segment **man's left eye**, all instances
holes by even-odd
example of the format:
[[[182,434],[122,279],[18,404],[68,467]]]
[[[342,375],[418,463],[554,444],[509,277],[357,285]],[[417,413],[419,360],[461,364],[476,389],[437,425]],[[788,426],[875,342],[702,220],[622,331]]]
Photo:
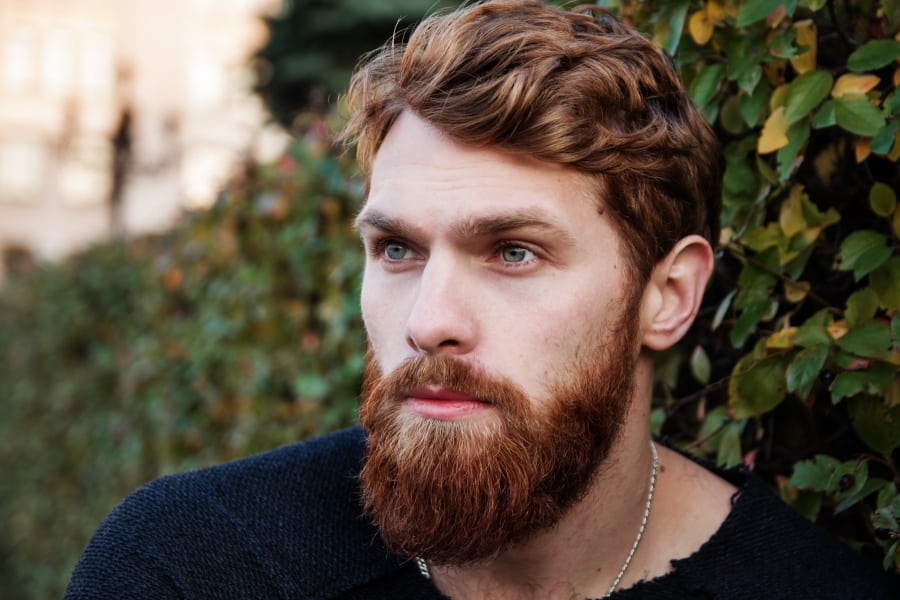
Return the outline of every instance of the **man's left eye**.
[[[531,251],[520,246],[506,246],[501,251],[501,256],[504,261],[510,263],[519,263],[524,262],[533,257],[534,255]]]
[[[400,243],[392,242],[387,244],[384,249],[384,252],[388,259],[393,260],[402,260],[407,257],[410,249]]]

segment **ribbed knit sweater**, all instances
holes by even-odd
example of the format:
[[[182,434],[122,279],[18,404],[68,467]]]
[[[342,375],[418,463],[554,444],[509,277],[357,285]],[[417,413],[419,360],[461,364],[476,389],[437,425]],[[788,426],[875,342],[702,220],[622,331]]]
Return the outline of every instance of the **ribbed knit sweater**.
[[[107,517],[88,544],[67,588],[65,599],[201,599],[232,598],[327,599],[438,599],[443,597],[412,563],[393,555],[383,546],[375,529],[360,516],[357,476],[365,442],[365,432],[358,427],[216,467],[158,479],[135,491]],[[735,471],[726,475],[739,488],[731,512],[717,533],[692,556],[675,562],[670,574],[614,593],[616,600],[695,598],[737,599],[812,598],[900,598],[898,583],[783,505],[754,475]]]

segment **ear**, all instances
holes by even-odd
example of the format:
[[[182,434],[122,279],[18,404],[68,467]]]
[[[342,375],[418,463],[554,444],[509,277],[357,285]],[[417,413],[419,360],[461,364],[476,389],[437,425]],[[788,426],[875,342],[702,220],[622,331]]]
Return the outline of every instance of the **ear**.
[[[652,350],[663,350],[675,344],[686,332],[694,320],[702,300],[703,294],[713,267],[713,252],[708,242],[697,234],[680,239],[665,258],[656,265],[645,288],[641,304],[642,346]]]

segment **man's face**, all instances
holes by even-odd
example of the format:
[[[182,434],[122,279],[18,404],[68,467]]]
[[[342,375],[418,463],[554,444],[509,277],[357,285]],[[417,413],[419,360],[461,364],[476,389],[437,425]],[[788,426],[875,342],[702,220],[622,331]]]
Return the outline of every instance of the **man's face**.
[[[628,406],[638,345],[636,326],[639,295],[631,288],[615,231],[589,194],[590,185],[573,171],[490,149],[473,149],[453,143],[412,114],[404,113],[392,128],[374,160],[369,199],[358,220],[367,255],[361,305],[371,349],[359,418],[371,433],[361,481],[366,504],[389,544],[399,551],[451,564],[484,558],[552,523],[584,492],[615,439]]]

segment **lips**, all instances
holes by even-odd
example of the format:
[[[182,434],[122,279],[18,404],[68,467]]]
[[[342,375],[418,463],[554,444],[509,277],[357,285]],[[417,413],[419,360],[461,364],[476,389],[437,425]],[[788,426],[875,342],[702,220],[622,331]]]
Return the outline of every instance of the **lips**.
[[[405,403],[408,408],[422,417],[449,420],[467,417],[481,412],[490,409],[490,403],[481,400],[475,396],[462,392],[447,389],[436,386],[428,386],[414,389],[409,392]]]

